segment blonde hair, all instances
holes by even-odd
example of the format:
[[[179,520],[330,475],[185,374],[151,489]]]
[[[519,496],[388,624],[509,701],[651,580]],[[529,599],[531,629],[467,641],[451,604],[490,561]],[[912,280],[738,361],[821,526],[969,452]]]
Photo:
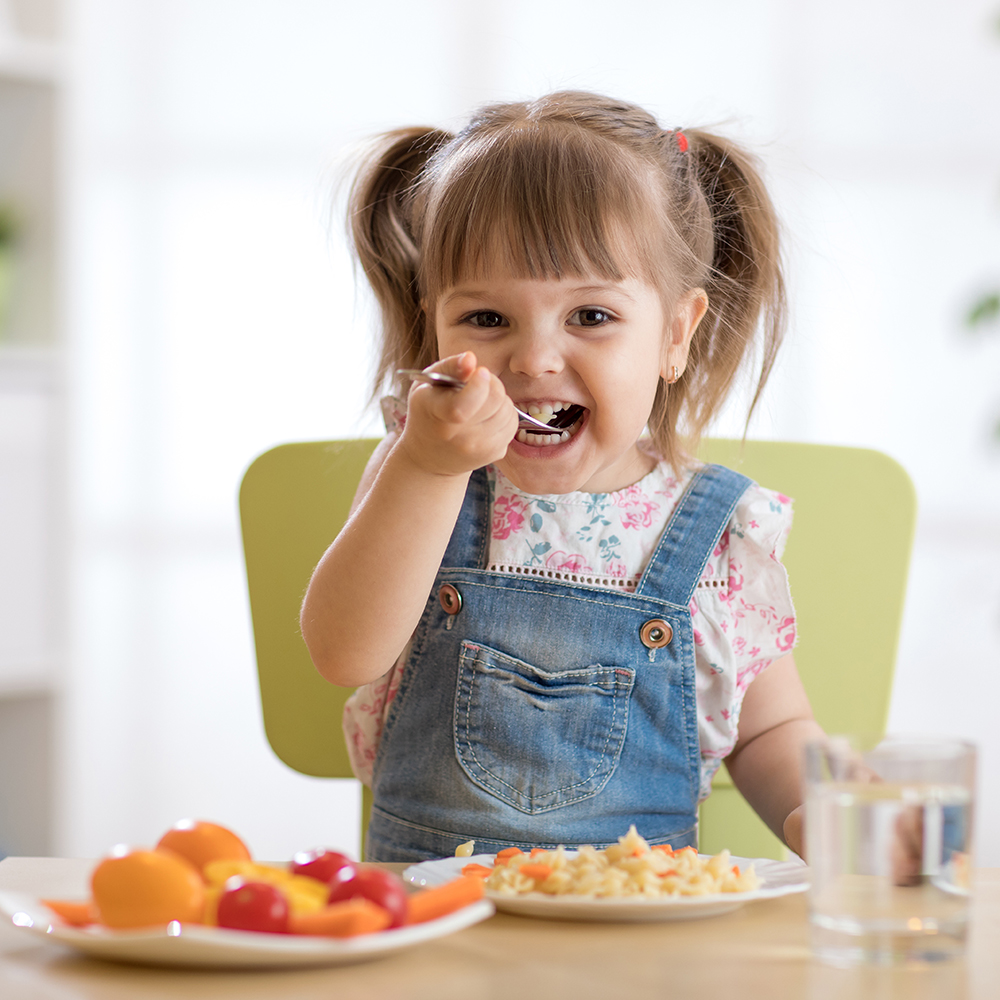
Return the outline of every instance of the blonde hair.
[[[438,359],[431,304],[443,288],[498,267],[516,276],[543,279],[591,273],[613,280],[638,275],[655,286],[671,308],[683,292],[700,286],[708,293],[708,310],[693,338],[683,377],[669,388],[661,379],[647,424],[659,453],[676,466],[684,459],[678,433],[693,452],[703,431],[721,408],[742,365],[760,340],[760,369],[747,421],[759,399],[783,337],[785,304],[776,215],[753,158],[730,142],[702,130],[666,131],[643,108],[586,92],[557,92],[532,102],[487,105],[456,135],[433,128],[405,128],[377,137],[350,191],[349,220],[355,253],[375,293],[382,315],[382,343],[373,392],[378,395],[397,367],[422,368]]]

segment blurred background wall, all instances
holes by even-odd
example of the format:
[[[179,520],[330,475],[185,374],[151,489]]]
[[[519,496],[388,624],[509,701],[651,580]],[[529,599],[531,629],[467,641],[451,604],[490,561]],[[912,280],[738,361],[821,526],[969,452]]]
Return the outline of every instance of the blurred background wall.
[[[37,61],[34,97],[0,67],[19,97],[0,99],[0,193],[36,206],[50,264],[26,267],[38,300],[57,303],[49,312],[26,301],[0,347],[0,554],[10,553],[0,605],[0,651],[0,851],[97,856],[119,840],[147,845],[180,816],[213,818],[242,832],[258,856],[280,859],[315,843],[357,850],[357,788],[292,774],[267,749],[260,719],[236,512],[237,483],[252,457],[278,442],[379,433],[375,416],[363,412],[372,311],[356,285],[330,201],[335,165],[352,143],[377,130],[418,122],[454,126],[477,104],[573,87],[602,91],[649,106],[667,127],[714,124],[745,140],[761,154],[786,228],[792,308],[789,340],[750,436],[876,447],[899,459],[916,481],[921,507],[890,727],[974,737],[982,748],[979,862],[1000,866],[1000,740],[994,720],[1000,688],[1000,467],[1000,330],[986,322],[971,332],[963,321],[973,301],[1000,281],[1000,7],[995,0],[722,1],[709,5],[671,1],[435,0],[364,5],[331,0],[13,0],[0,4],[0,27]],[[719,434],[742,431],[738,405],[720,420]],[[31,136],[55,115],[54,142]],[[852,656],[851,622],[843,623],[843,657]]]

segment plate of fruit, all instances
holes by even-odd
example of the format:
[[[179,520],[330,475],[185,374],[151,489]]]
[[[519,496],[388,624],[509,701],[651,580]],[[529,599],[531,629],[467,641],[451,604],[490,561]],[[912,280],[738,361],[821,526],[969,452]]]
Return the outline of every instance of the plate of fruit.
[[[461,930],[492,916],[495,907],[484,896],[482,879],[463,876],[421,892],[411,892],[397,875],[375,866],[358,863],[340,852],[322,848],[299,852],[285,866],[255,862],[243,841],[227,828],[202,820],[183,820],[167,831],[153,849],[138,849],[119,845],[95,865],[90,878],[91,894],[87,899],[39,899],[23,893],[0,892],[0,910],[20,929],[94,957],[137,964],[239,968],[296,967],[345,964],[371,959]]]

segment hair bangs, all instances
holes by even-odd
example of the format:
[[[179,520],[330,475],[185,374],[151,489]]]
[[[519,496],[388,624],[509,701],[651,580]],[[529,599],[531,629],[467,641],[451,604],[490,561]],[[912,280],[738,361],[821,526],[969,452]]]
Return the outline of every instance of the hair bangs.
[[[652,191],[656,189],[650,168],[621,149],[610,150],[581,129],[555,128],[540,129],[524,121],[511,124],[469,143],[432,179],[424,234],[423,291],[431,296],[460,282],[500,271],[519,278],[551,279],[590,274],[614,281],[638,275],[656,280],[653,218],[660,215]]]

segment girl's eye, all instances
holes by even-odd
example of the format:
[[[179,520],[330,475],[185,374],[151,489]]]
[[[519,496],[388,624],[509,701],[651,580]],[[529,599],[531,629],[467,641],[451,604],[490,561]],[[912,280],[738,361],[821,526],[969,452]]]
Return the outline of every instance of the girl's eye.
[[[474,325],[483,328],[495,328],[504,325],[504,319],[500,314],[490,311],[482,311],[473,314],[466,319]]]
[[[573,316],[573,320],[576,325],[585,326],[599,326],[608,322],[612,319],[611,314],[602,309],[594,308],[585,308],[577,311]]]

